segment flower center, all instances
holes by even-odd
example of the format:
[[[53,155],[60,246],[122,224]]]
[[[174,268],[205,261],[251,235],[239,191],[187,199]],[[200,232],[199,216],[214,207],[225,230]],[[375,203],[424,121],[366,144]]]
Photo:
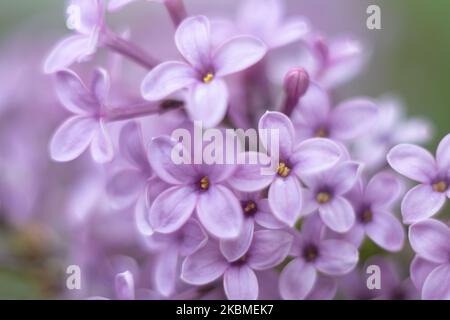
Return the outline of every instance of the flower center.
[[[287,177],[289,174],[291,169],[283,162],[280,162],[277,169],[277,174],[282,177]]]
[[[244,214],[251,216],[255,214],[257,211],[257,206],[255,202],[251,200],[241,203],[243,208]]]
[[[373,218],[373,214],[371,210],[369,209],[365,209],[360,216],[361,222],[366,223],[367,223],[371,222]]]
[[[205,177],[201,178],[200,183],[199,181],[200,189],[205,191],[209,189],[209,178],[207,176],[203,176]]]
[[[307,245],[304,249],[303,254],[304,259],[308,262],[312,262],[315,261],[318,256],[319,253],[317,248],[315,245],[309,244],[311,245]]]
[[[331,197],[330,193],[326,192],[319,192],[316,197],[316,201],[320,204],[324,204],[330,201],[331,199]]]
[[[320,129],[317,129],[315,136],[318,137],[324,138],[329,136],[328,130],[322,127],[318,128]]]
[[[204,79],[202,79],[205,84],[206,84],[212,81],[214,77],[213,73],[209,72],[202,78]]]
[[[435,183],[432,185],[433,189],[437,192],[443,193],[444,192],[448,189],[448,185],[445,181],[442,181]]]

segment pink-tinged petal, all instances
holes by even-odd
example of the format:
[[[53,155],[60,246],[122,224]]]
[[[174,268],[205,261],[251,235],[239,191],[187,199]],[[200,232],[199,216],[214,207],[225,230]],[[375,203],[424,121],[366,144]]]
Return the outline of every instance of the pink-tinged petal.
[[[83,58],[87,55],[92,53],[91,50],[91,44],[92,40],[89,36],[81,35],[74,35],[64,39],[60,42],[54,47],[49,55],[46,59],[44,65],[44,73],[50,74],[65,69],[75,62]]]
[[[199,249],[205,245],[208,240],[208,236],[204,231],[199,223],[194,219],[190,219],[182,228],[178,240],[178,251],[181,256],[186,256],[192,254]]]
[[[355,246],[349,243],[339,240],[325,240],[320,243],[319,248],[319,256],[315,262],[315,265],[318,270],[326,274],[331,275],[343,275],[351,271],[356,265],[358,261],[359,256],[358,251]]]
[[[179,277],[178,270],[178,252],[175,247],[170,247],[166,250],[157,256],[154,277],[156,288],[163,296],[167,297],[171,295],[175,290],[176,282]]]
[[[272,37],[268,44],[269,47],[274,48],[284,46],[297,41],[301,39],[306,35],[307,35],[310,30],[309,24],[305,19],[301,18],[293,18],[283,24],[277,31],[276,35]]]
[[[436,153],[436,160],[438,165],[440,169],[446,171],[450,174],[450,134],[447,134],[441,141],[438,146]]]
[[[194,210],[197,203],[197,194],[190,187],[176,186],[170,188],[163,192],[156,198],[151,207],[149,218],[150,224],[155,231],[162,233],[170,233],[179,229],[189,218]]]
[[[410,179],[424,183],[427,183],[434,178],[437,172],[437,168],[436,163],[432,155],[426,150],[418,146],[407,144],[401,144],[392,148],[387,155],[387,160],[390,166],[396,171]]]
[[[266,154],[253,152],[247,152],[241,157],[245,160],[243,164],[238,164],[233,174],[227,181],[234,189],[245,192],[253,192],[261,190],[267,187],[273,180],[273,174],[269,174],[271,169],[263,165],[270,162],[270,158]],[[249,161],[252,159],[256,160],[256,164]]]
[[[276,178],[272,183],[269,189],[268,198],[270,207],[276,218],[290,226],[293,226],[297,221],[301,214],[303,202],[302,199],[302,190],[298,178],[292,175],[285,178]]]
[[[331,116],[331,132],[332,137],[342,140],[349,140],[354,139],[363,134],[369,131],[376,121],[378,111],[376,105],[370,100],[363,98],[354,98],[354,99],[343,102],[335,108]]]
[[[410,266],[410,276],[412,281],[417,289],[421,291],[424,283],[430,273],[440,265],[424,259],[419,256],[415,256]]]
[[[443,206],[446,200],[446,197],[444,193],[435,192],[432,187],[433,186],[421,184],[408,191],[404,197],[401,204],[401,210],[403,218],[403,223],[410,224],[429,218],[438,212]]]
[[[65,70],[63,71],[59,71],[55,76],[55,87],[56,93],[60,101],[65,108],[70,111],[77,114],[93,114],[99,109],[99,103],[95,96],[89,91],[77,74],[69,70]]]
[[[251,268],[244,264],[239,266],[233,266],[229,268],[225,271],[223,281],[225,293],[229,300],[257,300],[259,291],[257,278],[255,274]]]
[[[393,252],[396,252],[402,249],[405,237],[405,233],[402,225],[395,216],[388,212],[378,211],[378,210],[373,212],[373,220],[365,226],[366,233],[375,243],[386,250]]]
[[[185,19],[178,27],[175,34],[175,42],[179,51],[188,62],[196,68],[201,70],[210,64],[211,53],[210,24],[208,18],[204,16],[193,16]]]
[[[448,263],[448,260],[450,252],[450,228],[442,222],[436,220],[430,219],[425,221],[416,223],[411,226],[409,232],[409,238],[411,246],[416,253],[427,260],[437,263]]]
[[[104,163],[108,162],[112,160],[114,155],[113,145],[110,137],[108,132],[107,132],[104,124],[100,123],[99,127],[95,132],[90,147],[91,155],[94,161],[98,163]]]
[[[144,189],[145,184],[146,180],[141,171],[134,169],[124,169],[111,176],[106,185],[106,190],[112,202],[116,207],[121,208],[127,207],[135,202]]]
[[[337,163],[341,157],[341,150],[338,145],[329,139],[317,138],[313,138],[304,141],[297,145],[290,159],[290,160],[294,165],[294,171],[299,176],[313,174],[330,168],[337,164]]]
[[[288,300],[302,300],[306,298],[313,288],[316,281],[317,275],[315,268],[311,264],[307,263],[300,259],[294,259],[284,268],[280,275],[279,284],[280,293],[283,299]]]
[[[149,146],[148,153],[148,159],[155,173],[163,180],[171,184],[185,184],[191,182],[195,177],[196,173],[191,164],[177,164],[172,158],[172,152],[187,154],[188,151],[182,148],[182,144],[174,140],[167,136],[161,136],[152,140]]]
[[[197,214],[202,225],[213,235],[221,239],[228,239],[237,237],[241,231],[243,223],[243,214],[241,206],[235,195],[226,187],[219,185],[211,185],[208,190],[200,194],[197,209]]]
[[[247,251],[252,241],[253,237],[254,227],[254,223],[252,219],[245,219],[241,232],[238,237],[234,239],[224,240],[220,240],[220,249],[222,253],[227,259],[228,261],[232,262],[237,260],[243,256]]]
[[[227,110],[228,100],[228,91],[225,81],[216,78],[209,83],[198,83],[191,87],[186,108],[191,120],[198,121],[202,121],[202,125],[205,127],[213,127],[219,124],[225,116]]]
[[[150,236],[154,234],[154,231],[150,224],[148,217],[149,208],[147,200],[148,198],[147,193],[147,189],[146,191],[141,193],[141,194],[137,200],[134,210],[135,218],[135,223],[137,231],[144,236]]]
[[[97,123],[94,119],[80,116],[72,117],[65,121],[57,130],[54,134],[50,144],[50,153],[53,160],[63,162],[72,160],[76,158],[87,149],[93,138],[98,127]]]
[[[267,51],[265,44],[260,40],[251,36],[238,36],[229,40],[220,46],[213,54],[213,61],[216,71],[215,76],[221,77],[241,71],[255,64],[263,58]]]
[[[154,101],[160,100],[177,91],[192,86],[197,80],[197,76],[195,70],[186,63],[173,61],[169,61],[160,64],[149,72],[144,79],[141,85],[141,93],[145,100]]]
[[[135,121],[131,121],[126,123],[121,130],[119,137],[119,146],[121,154],[131,163],[143,171],[149,171],[146,173],[150,173],[150,168],[143,142],[143,139],[141,127],[139,123]]]
[[[424,283],[422,291],[422,299],[427,300],[450,300],[450,264],[448,263],[440,266],[433,270],[427,278]]]
[[[286,258],[290,251],[293,240],[293,236],[287,232],[278,230],[262,230],[254,232],[253,241],[247,253],[246,260],[248,264],[252,269],[259,270],[264,270],[269,269],[278,265]]]
[[[261,226],[268,229],[281,229],[286,227],[286,224],[276,218],[272,212],[271,208],[270,207],[268,199],[262,199],[257,202],[257,211],[254,217],[256,223]]]
[[[328,227],[334,231],[341,233],[349,231],[355,222],[355,213],[353,208],[349,201],[344,198],[340,196],[336,196],[328,203],[320,205],[319,209],[319,213],[322,220]]]
[[[381,172],[372,177],[372,178],[367,185],[366,190],[364,196],[365,201],[374,205],[386,207],[393,203],[397,199],[400,194],[402,190],[402,185],[399,179],[392,174],[388,172]]]
[[[286,161],[288,156],[289,157],[294,147],[295,140],[295,131],[293,125],[291,121],[287,116],[282,113],[278,112],[270,112],[268,111],[260,118],[258,127],[259,133],[260,138],[266,149],[269,153],[274,150],[272,150],[272,146],[270,142],[273,140],[272,134],[276,134],[278,130],[279,150],[279,157],[286,158],[282,160]],[[271,154],[272,158],[277,155]]]
[[[100,103],[105,104],[110,88],[110,78],[108,73],[105,69],[101,68],[97,68],[94,72],[93,79],[91,85],[91,90],[94,94],[96,98]]]
[[[327,122],[329,116],[330,108],[331,104],[329,94],[322,88],[315,83],[310,83],[310,84],[306,93],[301,99],[296,109],[301,123],[298,127],[309,126],[314,127],[322,125]]]
[[[308,300],[331,300],[335,297],[337,290],[337,281],[333,278],[321,275],[319,275],[314,286],[314,287],[307,297]]]
[[[117,299],[122,300],[134,300],[135,298],[135,292],[134,279],[132,273],[129,271],[124,271],[124,272],[117,274],[115,278],[115,290]]]
[[[225,271],[229,265],[225,258],[221,254],[218,244],[214,241],[208,241],[208,243],[202,248],[186,258],[182,265],[181,279],[186,282],[193,285],[203,285],[212,282],[221,276]]]
[[[359,178],[362,168],[362,164],[352,161],[347,161],[341,163],[337,165],[332,169],[333,173],[328,176],[326,180],[329,186],[334,186],[334,194],[342,195],[349,191],[355,184]]]
[[[108,11],[116,11],[120,9],[130,3],[138,1],[136,0],[109,0],[108,5]]]

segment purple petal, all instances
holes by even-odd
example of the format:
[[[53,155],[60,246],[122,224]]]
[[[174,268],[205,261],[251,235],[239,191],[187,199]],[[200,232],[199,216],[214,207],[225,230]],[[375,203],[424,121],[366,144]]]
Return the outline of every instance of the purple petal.
[[[358,261],[358,250],[351,244],[343,241],[337,240],[325,240],[320,243],[319,248],[319,256],[315,263],[316,268],[320,271],[326,274],[331,275],[343,275],[351,271],[356,265]]]
[[[279,112],[270,112],[268,111],[260,118],[258,127],[260,138],[266,149],[269,153],[272,151],[271,140],[272,140],[271,135],[273,130],[278,130],[279,143],[279,147],[280,157],[283,158],[289,157],[294,147],[295,140],[295,133],[294,128],[290,119],[285,115]],[[268,131],[265,135],[263,130]],[[277,155],[271,155],[273,157]],[[288,159],[284,159],[285,161]]]
[[[163,296],[168,297],[174,292],[176,283],[178,279],[177,269],[178,259],[178,251],[174,247],[170,247],[160,254],[156,260],[156,263],[154,277],[156,288]]]
[[[332,137],[342,140],[349,140],[354,139],[366,132],[368,132],[375,123],[378,111],[376,105],[370,100],[362,98],[356,98],[339,104],[334,110],[331,117],[332,126],[331,124]]]
[[[432,155],[426,150],[418,146],[407,144],[400,144],[390,150],[387,156],[387,161],[392,168],[401,174],[413,180],[418,181],[423,183],[427,183],[435,177],[437,170],[436,163]]]
[[[151,207],[150,210],[149,220],[152,227],[155,231],[163,233],[170,233],[179,229],[190,217],[197,203],[197,194],[191,188],[180,186],[181,187],[176,186],[170,188],[163,192],[156,198]]]
[[[316,244],[320,242],[324,235],[326,230],[325,226],[322,221],[318,215],[312,215],[307,217],[306,217],[302,225],[301,231],[302,239],[303,241]]]
[[[205,193],[200,194],[197,209],[197,214],[202,225],[213,235],[221,239],[228,239],[237,237],[241,231],[243,220],[243,214],[241,206],[235,195],[230,190],[223,186],[219,185],[212,185]]]
[[[401,204],[401,210],[404,223],[409,224],[429,218],[439,211],[443,206],[446,200],[446,197],[444,193],[435,192],[432,187],[433,186],[421,184],[408,191],[404,197]]]
[[[341,150],[337,144],[330,140],[321,138],[313,138],[304,141],[297,145],[290,159],[294,166],[295,173],[299,176],[313,174],[330,168],[337,164],[337,163],[341,157]]]
[[[310,264],[306,263],[300,259],[294,259],[284,268],[280,275],[279,284],[280,293],[283,299],[290,300],[301,300],[306,298],[313,288],[316,281],[317,275],[315,268]]]
[[[328,203],[324,204],[319,207],[320,216],[325,225],[334,231],[341,233],[349,231],[355,222],[355,213],[353,208],[349,201],[344,198],[340,196],[336,196]]]
[[[175,141],[169,137],[165,136],[161,136],[152,140],[152,141],[149,147],[148,156],[149,161],[155,173],[163,180],[171,184],[181,184],[191,182],[195,177],[196,173],[190,164],[176,164],[172,159],[172,152],[176,150],[177,147],[182,147],[181,143]],[[186,154],[187,150],[182,149],[183,154]]]
[[[297,108],[301,121],[301,126],[309,126],[314,127],[322,125],[328,120],[330,109],[331,102],[328,93],[315,83],[310,83],[310,84],[306,93],[301,99]]]
[[[256,276],[252,269],[245,265],[239,266],[233,266],[229,268],[225,271],[223,281],[224,285],[224,289],[228,299],[233,300],[256,300],[259,292],[258,283]]]
[[[261,226],[268,229],[281,229],[286,227],[286,224],[276,218],[272,212],[270,208],[269,202],[268,199],[262,199],[257,202],[257,211],[254,217],[256,223]]]
[[[297,41],[304,37],[310,30],[309,23],[302,18],[296,18],[286,22],[277,30],[277,34],[271,38],[268,44],[271,48],[275,48],[279,47],[284,46]]]
[[[302,190],[297,177],[291,175],[285,178],[276,178],[272,183],[269,189],[268,198],[270,207],[276,218],[290,226],[294,225],[300,216],[303,202],[302,199]]]
[[[307,297],[308,300],[331,300],[335,297],[337,290],[337,281],[333,278],[321,275],[319,275],[315,283],[314,287]]]
[[[415,256],[410,266],[410,276],[416,288],[421,291],[424,283],[430,273],[440,265],[424,259],[419,256]]]
[[[56,72],[64,69],[68,67],[73,63],[83,57],[91,53],[91,37],[84,35],[76,35],[65,38],[54,47],[49,55],[46,59],[44,65],[44,72],[48,74]]]
[[[210,32],[210,24],[208,18],[204,16],[195,16],[184,19],[178,27],[175,34],[175,42],[179,51],[190,64],[196,68],[201,70],[210,64],[211,47]]]
[[[187,88],[192,85],[197,81],[196,77],[197,77],[195,70],[186,63],[173,61],[169,61],[160,64],[149,72],[144,79],[141,85],[141,94],[146,100],[155,101],[160,100],[177,91],[184,88]]]
[[[208,240],[208,237],[197,221],[191,218],[182,228],[178,237],[178,251],[181,256],[185,256],[189,255],[193,253],[205,245]]]
[[[198,83],[191,87],[189,94],[187,106],[186,107],[191,120],[198,121],[202,121],[202,125],[206,127],[213,127],[219,124],[225,116],[227,110],[228,100],[228,91],[225,81],[216,78],[209,83]]]
[[[50,144],[50,153],[53,160],[63,162],[72,160],[76,158],[87,149],[93,138],[98,127],[97,122],[91,118],[79,116],[75,116],[68,119],[60,126],[54,134]]]
[[[416,223],[411,226],[409,232],[409,238],[411,246],[416,253],[427,260],[437,263],[448,263],[448,260],[450,252],[450,228],[441,221],[430,219],[425,221]]]
[[[216,76],[221,77],[241,71],[255,64],[263,58],[267,51],[266,47],[262,41],[252,36],[237,36],[227,41],[218,48],[213,55],[213,60],[216,70]]]
[[[334,187],[334,194],[338,195],[342,195],[349,191],[353,187],[357,181],[360,175],[362,167],[360,163],[352,161],[347,161],[341,163],[337,165],[332,169],[332,173],[327,178],[327,185]]]
[[[124,272],[117,274],[115,278],[115,290],[117,299],[122,300],[134,300],[135,298],[135,294],[134,279],[132,273],[129,271],[124,271]]]
[[[90,151],[91,151],[91,155],[94,161],[98,163],[105,163],[111,161],[114,155],[114,152],[112,142],[108,132],[107,132],[104,124],[100,122],[100,125],[96,131],[91,142]]]
[[[373,220],[365,226],[366,233],[375,243],[386,250],[393,252],[401,250],[403,246],[405,235],[403,227],[401,223],[393,215],[388,212],[378,211],[378,210],[373,212]]]
[[[141,127],[139,123],[135,121],[131,121],[125,124],[121,130],[119,138],[119,145],[121,154],[131,163],[141,170],[146,170],[150,171],[149,163],[145,149],[144,149],[142,132]]]
[[[217,243],[213,241],[208,241],[208,243],[202,248],[186,258],[182,265],[181,277],[183,281],[193,285],[203,285],[212,282],[221,276],[229,266],[226,260],[221,254]]]
[[[105,104],[110,88],[110,79],[109,75],[106,70],[105,70],[101,68],[97,68],[94,72],[93,78],[91,86],[92,90],[91,90],[94,94],[96,98],[100,103]]]
[[[287,232],[276,230],[263,230],[254,232],[253,241],[247,253],[247,264],[256,270],[265,270],[276,266],[282,262],[288,255],[293,241],[293,236]]]
[[[392,174],[388,172],[381,172],[372,177],[370,181],[368,182],[364,196],[364,200],[368,203],[374,204],[378,206],[386,207],[395,201],[400,194],[402,190],[402,186],[399,180]]]
[[[448,263],[440,266],[433,270],[427,278],[424,283],[422,291],[422,299],[427,300],[450,300],[450,264]]]
[[[147,190],[142,193],[137,200],[134,211],[135,217],[135,224],[138,232],[144,236],[150,236],[154,234],[154,229],[150,226],[150,222],[148,218],[148,205],[147,201],[148,197],[147,194]]]
[[[444,171],[448,171],[450,176],[450,134],[447,134],[441,141],[438,146],[436,153],[436,160],[438,165],[440,169]]]
[[[108,11],[116,11],[120,9],[126,5],[130,3],[137,1],[135,0],[110,0],[108,3]]]
[[[253,237],[254,227],[254,223],[252,219],[245,219],[242,230],[238,237],[234,239],[224,240],[220,240],[220,249],[222,253],[227,259],[228,261],[232,262],[237,260],[243,256],[247,251],[252,241]]]
[[[107,182],[106,186],[106,190],[112,201],[118,208],[123,208],[132,204],[136,201],[138,197],[142,192],[144,188],[146,181],[145,177],[142,174],[142,172],[135,169],[124,169],[114,174]]]

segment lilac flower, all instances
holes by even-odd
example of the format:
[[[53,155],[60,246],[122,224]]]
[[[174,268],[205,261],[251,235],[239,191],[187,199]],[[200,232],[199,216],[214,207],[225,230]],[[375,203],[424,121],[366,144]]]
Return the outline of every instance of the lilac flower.
[[[178,165],[173,162],[171,157],[172,149],[180,147],[185,147],[168,137],[162,136],[153,140],[149,148],[149,161],[155,173],[163,180],[172,186],[160,194],[151,205],[149,216],[150,223],[156,232],[171,233],[181,227],[189,218],[195,210],[200,221],[207,231],[219,238],[236,238],[242,230],[243,216],[241,205],[236,197],[225,184],[235,168],[233,165],[180,164]],[[183,154],[187,154],[187,150],[182,150]]]
[[[103,118],[106,98],[109,90],[109,77],[105,70],[97,69],[94,75],[91,87],[89,89],[74,72],[67,70],[56,73],[56,90],[59,100],[65,108],[74,114],[59,127],[52,138],[50,145],[50,153],[52,158],[57,161],[69,161],[76,158],[90,146],[91,155],[96,162],[104,163],[111,160],[113,156],[113,148],[111,140],[106,130],[105,123]]]
[[[105,5],[104,0],[70,0],[68,8],[73,9],[72,15],[68,17],[68,21],[77,33],[64,39],[54,47],[44,63],[44,69],[45,73],[53,73],[57,71],[62,70],[70,66],[73,62],[82,60],[95,53],[99,39],[100,33],[104,27],[104,9]]]
[[[195,285],[203,285],[214,281],[223,275],[223,286],[228,299],[244,299],[253,300],[258,298],[258,280],[255,274],[254,270],[266,270],[276,266],[282,262],[289,252],[292,241],[292,236],[288,233],[284,231],[274,230],[261,230],[254,233],[253,241],[247,252],[238,261],[230,262],[225,259],[221,254],[217,243],[213,241],[209,241],[207,245],[193,254],[187,257],[182,266],[182,272],[181,277],[186,282]]]
[[[332,109],[329,96],[324,90],[314,83],[311,83],[305,95],[301,98],[299,103],[294,110],[292,117],[297,136],[298,142],[313,137],[327,137],[339,141],[351,141],[368,131],[375,123],[377,112],[377,108],[373,102],[366,98],[354,98],[343,102]]]
[[[291,254],[296,257],[285,266],[280,276],[279,285],[281,296],[285,299],[305,299],[313,288],[318,278],[318,272],[333,276],[342,275],[350,272],[356,265],[358,261],[358,250],[350,243],[340,240],[324,239],[324,226],[318,216],[311,216],[305,220],[300,233],[296,233],[292,247]]]
[[[272,155],[272,161],[279,161],[277,171],[263,175],[259,166],[250,164],[239,165],[229,182],[235,188],[242,191],[253,191],[260,190],[270,185],[268,197],[270,207],[276,218],[291,226],[295,224],[301,213],[303,205],[302,189],[298,178],[316,173],[334,166],[339,160],[341,156],[341,150],[335,143],[329,140],[320,138],[310,139],[298,144],[294,143],[294,129],[289,118],[280,112],[267,112],[259,121],[260,138],[266,145],[266,150],[271,151],[268,137],[261,130],[278,130],[280,139],[279,147],[280,155]],[[246,183],[242,181],[245,176]]]
[[[402,201],[401,208],[404,222],[409,224],[429,218],[439,211],[450,196],[450,133],[443,138],[438,146],[436,153],[436,160],[429,152],[422,148],[414,145],[406,144],[401,144],[391,149],[387,156],[387,160],[391,167],[401,174],[413,180],[420,182],[420,184],[408,191]]]
[[[317,210],[324,224],[331,229],[337,232],[346,232],[352,227],[355,221],[355,213],[351,204],[343,195],[349,191],[358,180],[361,170],[361,164],[350,161],[345,161],[332,168],[323,172],[317,174],[310,177],[303,177],[303,180],[309,190],[305,190],[307,206],[310,212]]]
[[[365,234],[378,245],[384,249],[390,251],[399,251],[403,246],[405,236],[403,227],[393,213],[392,207],[402,191],[402,187],[398,179],[389,172],[382,172],[373,176],[365,187],[362,182],[357,183],[348,195],[356,214],[356,223],[345,238],[349,239],[358,246],[361,244]]]
[[[235,239],[223,240],[220,241],[220,249],[223,255],[230,261],[236,261],[247,251],[252,241],[255,228],[256,228],[255,223],[260,226],[270,229],[283,229],[286,225],[282,222],[276,219],[272,213],[267,199],[263,199],[261,193],[243,193],[238,196],[241,204],[244,217],[244,221],[242,230],[239,236]]]
[[[414,283],[420,291],[421,289],[422,299],[433,300],[440,299],[450,300],[450,240],[450,228],[442,222],[432,219],[422,221],[411,225],[409,232],[409,237],[412,248],[418,255],[413,262],[411,266],[411,276]]]
[[[159,100],[181,89],[188,89],[187,110],[192,120],[201,120],[206,127],[216,126],[224,117],[227,109],[228,99],[228,89],[222,78],[245,69],[259,61],[266,53],[265,45],[258,39],[248,36],[241,36],[235,37],[222,44],[219,48],[213,50],[211,43],[209,19],[203,16],[196,16],[185,19],[179,26],[175,34],[175,42],[178,49],[187,62],[170,61],[162,63],[153,69],[145,78],[141,87],[141,92],[144,98],[151,101]]]

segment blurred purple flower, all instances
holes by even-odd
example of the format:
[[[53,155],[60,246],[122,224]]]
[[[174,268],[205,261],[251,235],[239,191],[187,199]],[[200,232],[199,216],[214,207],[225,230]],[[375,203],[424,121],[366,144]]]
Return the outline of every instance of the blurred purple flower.
[[[405,144],[398,145],[391,149],[387,156],[387,161],[393,169],[410,179],[420,182],[420,184],[408,191],[402,201],[401,208],[404,223],[409,224],[429,218],[438,212],[443,206],[446,201],[446,198],[450,198],[450,133],[441,140],[438,146],[436,153],[436,159],[426,150],[415,145]]]

